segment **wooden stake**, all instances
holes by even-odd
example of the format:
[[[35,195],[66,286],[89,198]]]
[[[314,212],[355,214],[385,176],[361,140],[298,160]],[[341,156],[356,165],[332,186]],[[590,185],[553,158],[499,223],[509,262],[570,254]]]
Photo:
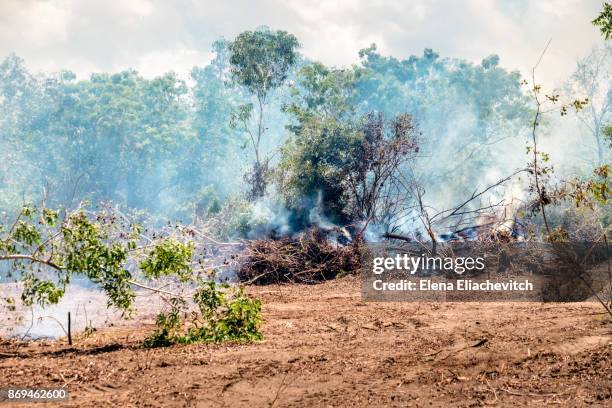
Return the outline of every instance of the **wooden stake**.
[[[68,326],[67,324],[68,330],[68,342],[71,347],[72,345],[71,327],[71,314],[69,310],[68,315]]]

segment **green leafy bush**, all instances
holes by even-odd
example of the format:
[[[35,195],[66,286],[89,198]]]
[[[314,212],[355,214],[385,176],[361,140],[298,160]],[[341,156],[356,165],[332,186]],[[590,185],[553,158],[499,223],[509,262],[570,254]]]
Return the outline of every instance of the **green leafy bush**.
[[[202,261],[202,246],[193,241],[195,232],[178,224],[169,224],[164,228],[151,231],[133,222],[123,214],[106,207],[94,213],[80,207],[72,212],[65,212],[60,219],[59,212],[45,208],[39,209],[25,205],[12,222],[5,224],[0,219],[0,265],[10,265],[10,280],[23,283],[22,302],[29,307],[36,304],[42,307],[60,302],[73,277],[85,277],[105,292],[109,306],[117,307],[127,318],[131,313],[136,295],[133,287],[153,291],[169,302],[171,311],[157,315],[157,330],[144,342],[148,347],[163,346],[178,343],[237,341],[252,341],[261,339],[261,304],[259,300],[248,297],[242,289],[200,280],[192,267]],[[195,309],[181,290],[174,293],[159,287],[154,281],[175,277],[183,284],[195,283],[197,288],[192,298]],[[140,273],[154,284],[139,281]],[[130,272],[130,265],[138,265],[138,271]]]
[[[226,284],[217,284],[213,281],[201,281],[193,297],[197,310],[187,314],[189,317],[186,322],[181,318],[185,313],[187,306],[185,302],[180,299],[175,298],[170,301],[171,308],[169,312],[158,314],[156,321],[157,330],[145,340],[145,347],[162,347],[174,344],[187,344],[203,342],[242,341],[255,341],[263,339],[259,329],[262,320],[261,315],[261,303],[259,299],[251,298],[245,294],[242,288],[231,287]]]

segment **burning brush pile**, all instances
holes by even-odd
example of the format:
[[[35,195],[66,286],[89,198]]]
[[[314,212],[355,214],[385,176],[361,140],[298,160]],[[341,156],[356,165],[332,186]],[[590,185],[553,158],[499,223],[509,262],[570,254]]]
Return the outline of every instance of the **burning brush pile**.
[[[361,266],[359,249],[360,241],[354,241],[347,245],[343,245],[330,238],[328,231],[314,227],[295,237],[287,237],[277,240],[265,239],[249,241],[244,252],[244,261],[238,272],[238,277],[241,282],[263,285],[274,283],[302,283],[311,284],[330,279],[346,274],[357,272]]]

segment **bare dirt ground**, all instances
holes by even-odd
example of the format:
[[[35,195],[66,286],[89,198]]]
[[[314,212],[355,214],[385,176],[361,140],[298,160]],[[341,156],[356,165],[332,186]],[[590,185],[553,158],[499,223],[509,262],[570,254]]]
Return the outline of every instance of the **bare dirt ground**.
[[[612,326],[596,303],[554,304],[514,303],[365,303],[361,301],[359,280],[351,277],[313,286],[304,285],[251,287],[248,291],[263,299],[264,341],[252,344],[196,345],[147,350],[139,345],[152,327],[145,325],[132,329],[123,327],[100,330],[78,338],[71,349],[65,341],[18,343],[6,341],[0,343],[0,386],[66,386],[71,394],[70,402],[56,405],[78,407],[184,406],[195,407],[236,407],[413,406],[417,407],[446,406],[612,406]]]

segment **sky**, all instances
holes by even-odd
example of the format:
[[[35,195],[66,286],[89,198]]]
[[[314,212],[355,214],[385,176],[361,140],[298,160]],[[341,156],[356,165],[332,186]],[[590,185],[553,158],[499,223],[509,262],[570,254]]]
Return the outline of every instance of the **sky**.
[[[601,41],[599,31],[589,23],[603,6],[601,0],[385,0],[242,0],[238,1],[140,0],[0,0],[0,58],[13,52],[25,59],[28,67],[35,72],[68,69],[84,80],[93,72],[113,72],[132,67],[148,78],[171,70],[186,78],[193,66],[206,64],[212,58],[211,43],[221,37],[232,40],[239,32],[264,25],[294,33],[302,44],[302,53],[307,57],[333,66],[344,66],[357,62],[359,50],[375,42],[381,53],[403,59],[411,55],[421,55],[424,48],[432,48],[443,56],[462,58],[476,62],[493,53],[500,55],[502,66],[528,74],[548,40],[553,40],[538,71],[539,82],[549,86],[560,84],[575,69],[576,59],[587,55],[592,46]]]

